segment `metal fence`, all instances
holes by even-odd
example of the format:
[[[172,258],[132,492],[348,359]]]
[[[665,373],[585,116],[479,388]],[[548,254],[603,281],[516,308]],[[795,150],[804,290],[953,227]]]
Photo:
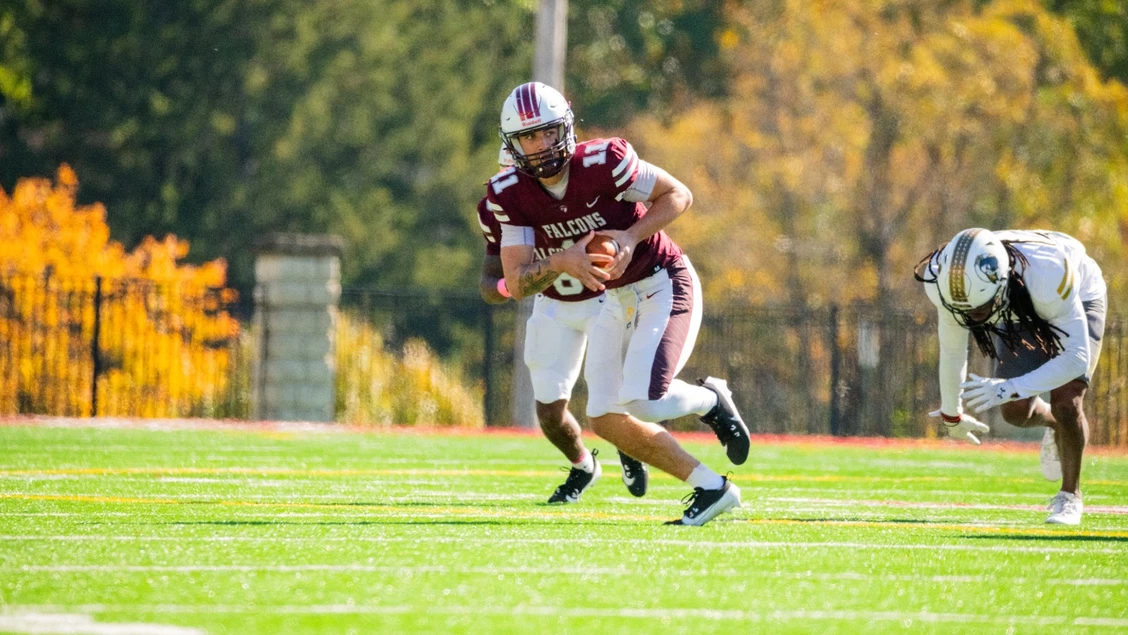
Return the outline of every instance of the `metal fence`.
[[[162,284],[136,279],[64,279],[48,275],[37,277],[0,276],[0,415],[43,414],[67,416],[226,417],[239,418],[247,416],[249,377],[248,343],[226,312],[230,302],[223,290],[190,283]]]
[[[712,375],[728,379],[741,412],[753,433],[910,437],[936,436],[938,426],[926,413],[939,406],[938,347],[934,314],[905,311],[883,314],[868,306],[830,307],[801,310],[707,303],[696,349],[681,376],[687,380]],[[344,309],[366,317],[385,334],[385,343],[394,348],[410,338],[422,338],[451,363],[460,365],[465,377],[479,377],[485,388],[485,420],[493,425],[508,425],[511,418],[516,304],[486,305],[474,294],[393,293],[351,289],[341,298]],[[1128,359],[1123,321],[1113,318],[1108,322],[1100,364],[1087,399],[1092,444],[1128,446]],[[994,435],[1030,439],[1041,437],[1041,430],[1021,431],[1004,424],[995,410],[990,417]],[[969,349],[970,371],[988,375],[994,371],[972,343]],[[572,410],[582,422],[587,393],[582,380],[573,395]],[[705,430],[692,416],[666,423],[680,430]]]
[[[0,277],[0,415],[22,414],[152,416],[248,417],[251,354],[249,337],[212,328],[229,306],[218,290],[127,280],[103,281]],[[937,426],[925,414],[939,403],[934,315],[905,312],[881,314],[866,306],[832,307],[802,310],[726,305],[708,302],[696,349],[681,377],[688,379],[713,375],[728,379],[751,430],[761,433],[915,437],[936,435]],[[485,305],[476,294],[345,289],[341,309],[369,323],[382,335],[384,348],[397,352],[409,339],[423,340],[443,361],[483,388],[485,420],[492,425],[510,424],[517,305]],[[1087,403],[1093,444],[1128,446],[1128,364],[1124,321],[1109,319],[1102,354]],[[582,379],[573,396],[572,410],[582,420],[587,394]],[[990,375],[990,364],[971,347],[971,370]],[[693,417],[666,423],[682,430],[703,429]],[[994,414],[995,432],[1033,438],[1036,434],[1009,430]],[[359,352],[342,350],[338,357]]]

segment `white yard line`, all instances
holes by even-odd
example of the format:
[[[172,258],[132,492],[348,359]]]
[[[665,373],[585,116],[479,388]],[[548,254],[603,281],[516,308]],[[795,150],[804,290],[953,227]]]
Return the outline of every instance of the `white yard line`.
[[[983,503],[975,503],[848,499],[773,496],[764,498],[765,501],[783,503],[788,510],[795,512],[818,511],[823,508],[855,507],[859,514],[872,507],[947,510],[1045,511],[1046,504],[1007,505]],[[409,495],[387,498],[377,502],[363,501],[375,505],[393,505],[399,502],[419,500],[447,500],[457,504],[475,500],[502,501],[512,500],[516,504],[524,504],[529,500],[539,500],[545,496],[539,493],[505,494],[467,492],[454,495],[446,491],[413,492]],[[160,477],[153,479],[138,479],[153,483],[185,483],[210,482],[240,486],[242,500],[275,502],[280,494],[287,493],[273,488],[302,485],[298,482],[273,480],[262,482],[254,480],[211,481],[179,477]],[[359,497],[377,495],[386,488],[380,487],[353,488],[349,493],[335,494],[316,494],[295,486],[292,493],[301,495],[303,504],[355,503]],[[150,497],[204,504],[228,502],[207,498],[207,493],[165,493],[151,488],[145,494]],[[608,501],[644,506],[678,506],[678,500],[650,498],[641,500],[623,497],[613,497]],[[1128,506],[1114,505],[1086,505],[1085,512],[1092,514],[1128,515]],[[11,491],[2,493],[9,497],[35,497],[45,495],[41,492]],[[427,481],[401,481],[394,483],[398,489],[407,484],[428,485],[435,484]],[[104,492],[87,494],[68,493],[67,496],[104,496]],[[808,503],[816,506],[800,508],[795,507],[793,503]],[[265,493],[250,493],[259,486]]]
[[[1046,509],[1046,505],[1009,505],[970,503],[945,503],[914,501],[882,500],[859,500],[816,498],[778,497],[769,497],[764,500],[788,503],[811,503],[833,507],[858,507],[862,508],[875,506],[884,507],[957,510],[967,509],[972,510],[1042,511]],[[1103,506],[1085,505],[1085,513],[1128,514],[1128,506]]]
[[[715,621],[763,622],[853,621],[877,622],[897,622],[906,627],[914,623],[1027,625],[1042,626],[1101,626],[1115,628],[1128,627],[1128,619],[955,613],[890,611],[825,610],[769,611],[760,612],[743,610],[711,609],[609,608],[533,606],[496,607],[474,606],[433,606],[342,604],[314,605],[173,605],[151,604],[125,605],[93,604],[72,606],[58,605],[14,607],[19,609],[40,611],[63,610],[80,611],[85,613],[124,612],[198,614],[372,615],[403,615],[415,613],[430,615],[533,616],[575,618],[619,618],[651,620],[693,619]]]
[[[330,572],[417,574],[424,573],[494,575],[502,574],[618,576],[651,576],[651,571],[618,567],[595,567],[587,566],[565,567],[413,565],[317,564],[296,565],[25,565],[0,568],[0,573],[149,573],[160,572],[183,573],[263,573]],[[727,577],[760,577],[805,580],[875,582],[884,581],[947,584],[990,583],[1054,585],[1063,586],[1128,586],[1128,578],[1033,578],[978,575],[879,575],[853,572],[823,573],[808,572],[752,571],[741,569],[686,569],[662,566],[662,576]]]
[[[1047,554],[1110,554],[1128,556],[1128,550],[1121,548],[1083,548],[1013,545],[911,544],[874,544],[861,542],[813,541],[803,542],[781,541],[706,541],[663,539],[646,539],[647,544],[654,544],[705,549],[845,549],[868,550],[934,550],[982,552],[1013,552]],[[419,537],[342,536],[276,537],[174,536],[84,535],[0,535],[0,542],[10,541],[47,542],[85,541],[158,542],[227,542],[274,543],[372,542],[376,543],[419,542]],[[573,546],[596,545],[609,545],[624,546],[623,540],[590,538],[475,538],[448,536],[429,536],[421,540],[432,543],[482,544],[496,547],[508,544],[546,544],[559,545],[562,540]],[[993,538],[1004,540],[1009,537],[1004,534]]]

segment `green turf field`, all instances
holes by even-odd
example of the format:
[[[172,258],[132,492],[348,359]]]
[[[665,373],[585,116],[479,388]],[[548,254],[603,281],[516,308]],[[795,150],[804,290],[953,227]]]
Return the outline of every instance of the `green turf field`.
[[[577,506],[545,507],[540,504],[564,478],[561,459],[543,438],[518,435],[442,436],[253,429],[165,430],[0,426],[0,632],[185,633],[406,632],[546,633],[949,632],[1128,632],[1128,456],[1092,453],[1083,472],[1086,513],[1081,528],[1046,527],[1044,503],[1058,488],[1040,477],[1036,446],[976,447],[949,442],[890,445],[755,442],[748,464],[732,469],[719,446],[699,437],[686,446],[716,468],[730,469],[743,492],[744,508],[700,528],[662,526],[661,521],[679,517],[687,485],[656,474],[646,499],[631,498],[620,481],[613,448],[594,438],[588,444],[603,451],[604,478]]]

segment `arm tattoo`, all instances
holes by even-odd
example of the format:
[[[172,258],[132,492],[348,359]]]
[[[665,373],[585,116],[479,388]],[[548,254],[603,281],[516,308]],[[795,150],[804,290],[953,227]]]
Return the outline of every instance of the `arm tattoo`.
[[[533,295],[542,291],[552,284],[560,274],[549,269],[547,260],[538,260],[522,268],[519,277],[518,285],[520,290],[520,296],[526,296]]]

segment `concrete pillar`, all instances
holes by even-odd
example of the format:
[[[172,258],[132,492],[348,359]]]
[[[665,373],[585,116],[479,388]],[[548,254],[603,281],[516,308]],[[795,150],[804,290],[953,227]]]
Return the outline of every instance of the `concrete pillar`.
[[[338,235],[270,234],[256,242],[254,335],[256,356],[253,369],[252,410],[253,418],[262,420],[333,422],[335,410],[335,340],[340,292],[340,262],[343,240]]]

